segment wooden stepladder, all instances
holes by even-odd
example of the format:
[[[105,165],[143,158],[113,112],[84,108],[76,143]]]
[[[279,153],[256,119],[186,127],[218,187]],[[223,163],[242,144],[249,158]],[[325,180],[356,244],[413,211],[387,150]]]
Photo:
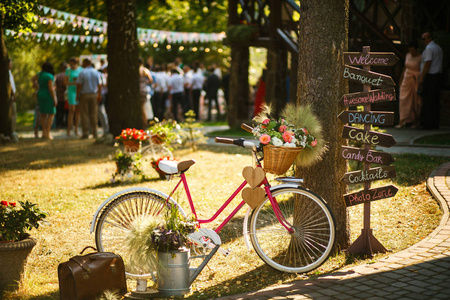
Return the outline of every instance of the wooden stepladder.
[[[370,227],[370,216],[371,202],[378,200],[394,197],[398,190],[395,186],[391,185],[378,188],[371,188],[371,182],[396,177],[395,166],[389,166],[394,160],[390,154],[372,150],[371,146],[377,146],[392,147],[396,142],[392,136],[370,130],[372,125],[393,125],[394,113],[390,112],[371,111],[371,103],[395,101],[394,81],[388,76],[370,71],[371,65],[382,66],[393,66],[399,59],[392,53],[370,53],[370,47],[365,46],[361,53],[351,52],[344,53],[344,78],[363,84],[363,92],[344,95],[341,100],[346,107],[351,106],[364,105],[364,111],[343,111],[338,117],[343,123],[364,125],[364,129],[345,125],[341,137],[364,143],[364,149],[343,146],[340,153],[345,159],[356,160],[364,163],[363,170],[346,173],[341,180],[347,184],[364,184],[364,189],[358,192],[343,195],[347,207],[359,204],[364,204],[364,220],[361,234],[345,252],[366,254],[371,256],[375,253],[386,253],[386,249],[374,236]],[[383,165],[374,169],[369,166],[374,163]],[[362,69],[347,65],[362,65]]]

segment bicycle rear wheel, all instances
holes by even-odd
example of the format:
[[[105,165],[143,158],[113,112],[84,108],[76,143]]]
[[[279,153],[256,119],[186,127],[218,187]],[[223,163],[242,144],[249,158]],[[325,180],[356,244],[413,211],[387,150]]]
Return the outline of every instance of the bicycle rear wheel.
[[[95,239],[98,251],[113,252],[122,256],[125,264],[126,273],[129,277],[146,279],[151,277],[155,280],[156,264],[156,258],[151,254],[146,257],[136,257],[134,249],[130,249],[129,244],[131,230],[135,230],[135,226],[139,226],[138,222],[163,222],[165,213],[169,208],[171,204],[166,204],[165,198],[158,194],[147,191],[132,191],[121,195],[111,201],[102,212],[96,224]]]
[[[335,238],[335,226],[332,214],[324,200],[319,196],[303,188],[282,187],[277,190],[276,186],[272,192],[273,197],[277,200],[281,213],[294,230],[291,235],[278,220],[268,198],[259,206],[253,210],[250,221],[250,239],[255,250],[262,260],[272,267],[283,272],[296,273],[303,273],[315,269],[326,261],[333,247]]]

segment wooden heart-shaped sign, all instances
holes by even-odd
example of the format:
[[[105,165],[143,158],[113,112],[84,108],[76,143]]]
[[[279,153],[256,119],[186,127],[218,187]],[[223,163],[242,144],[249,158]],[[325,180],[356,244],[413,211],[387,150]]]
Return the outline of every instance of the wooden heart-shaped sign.
[[[249,184],[252,188],[259,186],[259,184],[263,181],[265,177],[265,173],[263,169],[259,167],[255,168],[251,167],[252,166],[248,166],[243,169],[243,170],[242,174],[244,178]]]
[[[245,202],[253,209],[260,205],[264,200],[265,195],[265,191],[262,187],[258,187],[254,189],[251,188],[251,187],[247,187],[242,190],[242,197]]]

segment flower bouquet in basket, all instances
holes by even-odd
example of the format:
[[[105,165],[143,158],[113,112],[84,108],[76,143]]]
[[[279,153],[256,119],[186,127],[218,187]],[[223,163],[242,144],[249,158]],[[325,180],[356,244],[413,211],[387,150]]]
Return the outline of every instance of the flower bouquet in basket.
[[[301,165],[308,165],[319,159],[325,148],[322,139],[320,123],[312,113],[310,107],[298,106],[299,107],[289,104],[283,111],[281,115],[289,117],[289,121],[281,116],[278,120],[271,118],[270,113],[270,107],[266,106],[260,114],[254,118],[256,125],[254,126],[253,133],[259,140],[261,146],[263,146],[264,158],[264,171],[278,175],[284,174],[296,160],[300,153],[308,152],[306,160],[300,161]]]

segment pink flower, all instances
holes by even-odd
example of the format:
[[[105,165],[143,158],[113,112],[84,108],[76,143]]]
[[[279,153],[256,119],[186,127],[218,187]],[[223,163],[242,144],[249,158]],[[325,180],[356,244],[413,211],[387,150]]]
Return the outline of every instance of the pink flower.
[[[311,142],[311,146],[313,147],[316,146],[317,142],[317,141],[315,138],[314,141]]]
[[[271,142],[271,137],[269,135],[265,134],[261,135],[259,139],[260,143],[264,144],[265,145],[269,144],[270,140]]]
[[[282,133],[287,129],[287,126],[285,125],[281,125],[278,130],[281,134]]]
[[[308,130],[305,128],[303,128],[303,130],[306,136],[308,134]]]
[[[293,133],[289,131],[285,131],[282,136],[284,141],[290,143],[292,140]]]
[[[260,127],[264,128],[268,127],[266,125],[270,123],[270,119],[266,119],[262,122],[262,126]]]

